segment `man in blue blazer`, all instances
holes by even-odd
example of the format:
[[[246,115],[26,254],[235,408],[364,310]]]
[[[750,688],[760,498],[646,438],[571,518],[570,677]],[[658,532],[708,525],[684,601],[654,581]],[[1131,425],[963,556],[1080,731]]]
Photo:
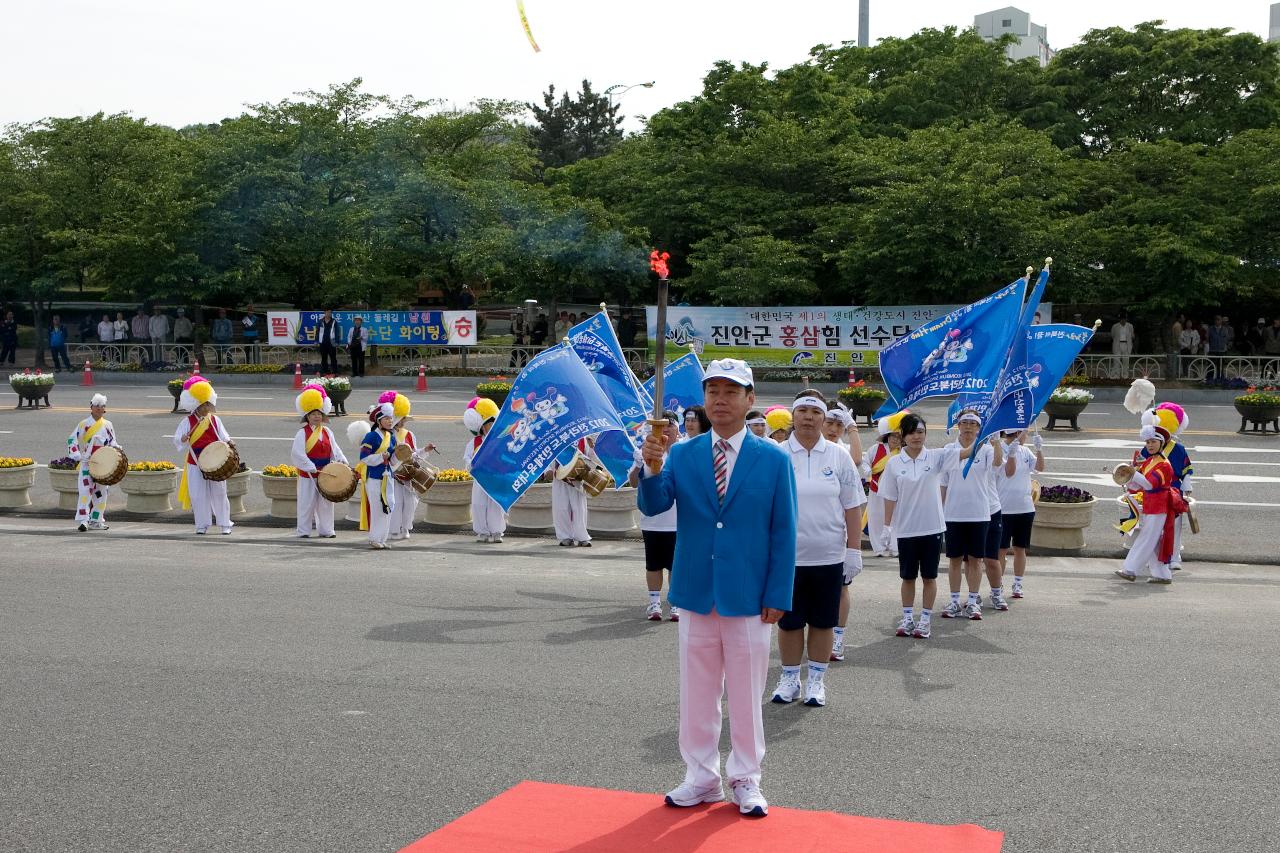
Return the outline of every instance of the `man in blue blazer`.
[[[665,796],[668,805],[685,807],[724,800],[720,768],[721,696],[728,693],[732,749],[724,768],[741,814],[764,817],[769,807],[760,790],[761,764],[765,750],[762,709],[770,653],[771,627],[791,607],[795,568],[796,506],[794,472],[788,455],[774,442],[755,436],[745,427],[745,416],[755,403],[752,371],[736,358],[711,361],[703,378],[704,404],[713,430],[673,447],[658,430],[647,437],[641,451],[646,466],[638,491],[639,510],[653,516],[677,505],[677,534],[669,600],[682,610],[679,626],[680,682],[680,750],[688,768],[683,783]]]

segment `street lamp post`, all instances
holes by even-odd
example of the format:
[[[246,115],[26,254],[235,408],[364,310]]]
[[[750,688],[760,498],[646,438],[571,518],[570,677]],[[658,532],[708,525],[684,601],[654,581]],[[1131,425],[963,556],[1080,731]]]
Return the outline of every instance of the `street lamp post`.
[[[603,91],[609,99],[610,114],[612,114],[614,103],[615,92],[619,97],[631,89],[639,87],[650,88],[654,86],[656,81],[649,81],[640,83],[628,85],[622,84],[615,84],[608,87]]]

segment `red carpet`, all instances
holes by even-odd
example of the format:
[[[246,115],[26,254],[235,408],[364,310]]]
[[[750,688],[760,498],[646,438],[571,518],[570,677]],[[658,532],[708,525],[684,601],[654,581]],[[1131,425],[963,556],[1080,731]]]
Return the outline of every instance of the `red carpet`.
[[[1004,835],[972,825],[940,826],[773,807],[764,819],[742,818],[731,803],[680,809],[664,806],[661,796],[525,781],[404,849],[400,853],[436,853],[440,851],[475,853],[584,853],[655,850],[671,853],[694,850],[703,853],[748,853],[758,851],[797,853],[899,853],[905,849],[922,853],[999,853]]]

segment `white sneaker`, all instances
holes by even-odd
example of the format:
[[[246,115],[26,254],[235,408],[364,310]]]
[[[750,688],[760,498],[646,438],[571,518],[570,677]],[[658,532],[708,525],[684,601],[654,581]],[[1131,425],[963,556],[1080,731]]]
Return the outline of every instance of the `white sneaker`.
[[[488,543],[491,541],[491,537],[483,535],[477,535],[474,541],[477,543]]]
[[[910,637],[915,627],[912,617],[904,615],[898,624],[896,630],[896,635],[900,637]]]
[[[647,607],[646,612],[646,617],[648,621],[663,621],[661,605],[657,602],[650,602]]]
[[[748,780],[739,780],[731,783],[733,798],[739,808],[740,813],[744,815],[760,817],[766,816],[768,812],[768,805],[758,785]]]
[[[833,646],[830,659],[833,662],[845,661],[844,648],[844,639],[843,635],[838,635],[834,637]]]
[[[789,704],[799,698],[801,691],[801,682],[798,674],[783,673],[780,677],[777,687],[772,696],[772,702],[779,704]]]
[[[705,803],[713,803],[725,801],[725,797],[721,785],[717,782],[712,786],[704,788],[697,788],[686,781],[665,795],[666,805],[678,807],[690,807]]]
[[[993,591],[990,596],[993,609],[997,611],[1009,611],[1009,605],[1004,597],[1002,593]]]
[[[807,678],[804,688],[804,697],[803,704],[812,707],[822,707],[826,705],[825,696],[825,688],[824,679],[816,679],[812,677]]]
[[[942,618],[959,618],[964,612],[963,606],[957,601],[951,601],[941,613]]]
[[[669,620],[673,622],[678,622],[680,618],[680,609],[673,605],[670,607]]]
[[[980,601],[966,603],[963,614],[967,618],[974,621],[978,621],[982,620],[982,609]]]

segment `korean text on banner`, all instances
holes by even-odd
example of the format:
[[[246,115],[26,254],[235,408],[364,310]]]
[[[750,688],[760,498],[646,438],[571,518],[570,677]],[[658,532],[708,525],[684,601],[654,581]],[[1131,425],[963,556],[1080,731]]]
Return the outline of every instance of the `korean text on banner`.
[[[384,346],[470,346],[475,344],[477,332],[475,311],[422,311],[336,311],[332,313],[345,334],[353,327],[353,319],[358,316],[367,332],[369,344]],[[323,311],[308,310],[295,312],[268,312],[268,344],[274,346],[313,346],[319,343]],[[345,338],[338,343],[345,344]]]

